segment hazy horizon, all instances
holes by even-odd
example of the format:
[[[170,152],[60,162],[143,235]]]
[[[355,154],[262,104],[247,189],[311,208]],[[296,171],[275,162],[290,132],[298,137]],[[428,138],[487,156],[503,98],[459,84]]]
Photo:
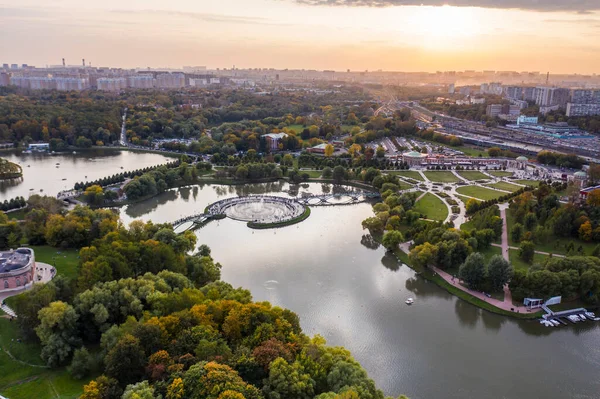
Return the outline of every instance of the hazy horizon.
[[[421,0],[222,0],[218,2],[177,0],[166,3],[155,0],[105,1],[99,4],[82,4],[73,0],[58,0],[49,5],[39,0],[21,0],[18,5],[0,3],[1,62],[42,66],[59,64],[64,56],[68,64],[79,65],[83,57],[94,66],[172,68],[180,68],[185,65],[204,65],[210,68],[258,68],[372,71],[377,70],[410,72],[448,70],[505,70],[592,74],[600,71],[600,3],[594,0],[559,1],[513,0]],[[438,4],[457,4],[461,6],[442,6]]]

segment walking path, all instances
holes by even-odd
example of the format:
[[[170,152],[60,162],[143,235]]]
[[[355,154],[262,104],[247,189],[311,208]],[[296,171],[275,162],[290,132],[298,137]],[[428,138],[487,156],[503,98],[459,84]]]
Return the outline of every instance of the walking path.
[[[512,302],[512,296],[507,284],[504,288],[504,300],[502,301],[493,298],[489,298],[482,293],[477,291],[471,290],[461,284],[459,279],[455,278],[446,272],[436,267],[430,267],[447,282],[452,285],[473,296],[488,303],[500,309],[511,312],[520,313],[531,313],[530,309],[524,306],[515,306]],[[537,311],[535,308],[534,313]]]
[[[507,262],[510,262],[509,255],[508,235],[508,231],[506,213],[506,206],[503,205],[505,204],[501,204],[500,209],[500,217],[501,217],[503,221],[502,236],[502,242],[501,246],[502,250],[502,254],[504,258]]]

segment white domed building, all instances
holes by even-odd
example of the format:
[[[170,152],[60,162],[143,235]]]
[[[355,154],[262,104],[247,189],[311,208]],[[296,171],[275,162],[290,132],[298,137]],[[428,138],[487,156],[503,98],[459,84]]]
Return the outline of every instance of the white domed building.
[[[585,188],[587,185],[587,181],[588,177],[585,171],[579,171],[574,173],[573,178],[574,183],[577,187],[581,188]]]
[[[517,168],[522,170],[526,169],[529,160],[527,157],[523,156],[520,156],[516,158],[516,162]]]
[[[408,164],[410,166],[418,166],[422,164],[428,156],[429,155],[414,151],[410,151],[402,154],[402,160]]]

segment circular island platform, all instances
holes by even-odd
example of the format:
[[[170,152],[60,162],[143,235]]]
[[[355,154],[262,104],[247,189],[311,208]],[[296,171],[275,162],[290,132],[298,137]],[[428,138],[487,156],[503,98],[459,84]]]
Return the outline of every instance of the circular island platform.
[[[310,214],[310,209],[306,206],[292,199],[274,196],[246,196],[226,199],[216,202],[207,207],[205,214],[216,215],[224,215],[232,219],[247,222],[248,227],[261,229],[262,228],[282,227],[296,223],[306,219]]]

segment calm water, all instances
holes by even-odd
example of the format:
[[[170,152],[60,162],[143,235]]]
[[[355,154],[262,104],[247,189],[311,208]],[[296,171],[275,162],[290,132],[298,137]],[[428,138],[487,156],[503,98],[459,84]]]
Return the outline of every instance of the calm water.
[[[323,335],[331,345],[342,345],[351,350],[385,394],[396,396],[403,393],[413,398],[600,398],[600,324],[588,322],[580,325],[556,328],[543,327],[537,322],[519,322],[488,313],[455,298],[433,284],[416,276],[410,268],[401,265],[373,243],[361,228],[360,221],[373,214],[369,204],[346,206],[313,208],[311,216],[300,224],[275,230],[250,230],[244,223],[226,219],[211,222],[197,232],[199,244],[209,244],[216,260],[223,264],[222,276],[225,281],[251,290],[255,300],[266,300],[294,311],[299,315],[305,333]],[[243,194],[288,191],[289,185],[276,183],[264,185],[188,187],[170,191],[154,199],[121,209],[121,217],[127,223],[136,218],[164,222],[201,211],[216,199]],[[312,184],[301,187],[300,191],[320,193],[324,186]],[[410,307],[403,304],[407,297],[414,297],[416,302]]]
[[[0,156],[23,167],[23,179],[7,181],[0,181],[0,200],[9,199],[19,196],[27,198],[30,194],[55,195],[60,191],[72,189],[76,182],[91,181],[118,173],[156,165],[172,161],[172,158],[168,158],[160,154],[146,153],[137,153],[126,151],[110,150],[99,150],[79,151],[75,154],[69,153],[62,153],[54,155],[43,153],[29,154],[12,152],[8,153],[0,153]]]

